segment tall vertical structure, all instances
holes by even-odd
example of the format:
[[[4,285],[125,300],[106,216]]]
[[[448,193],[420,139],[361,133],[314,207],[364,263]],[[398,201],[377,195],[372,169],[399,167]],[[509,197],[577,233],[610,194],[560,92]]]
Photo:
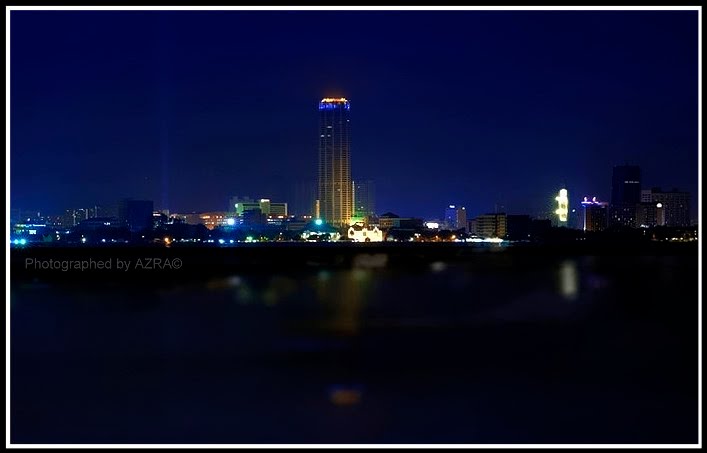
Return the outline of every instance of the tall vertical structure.
[[[462,228],[466,231],[468,227],[465,207],[458,207],[455,205],[449,205],[445,210],[445,222],[447,227],[453,230],[462,229]]]
[[[640,166],[624,165],[622,166],[615,166],[613,169],[612,181],[611,204],[635,204],[641,201],[641,173]]]
[[[375,215],[375,186],[373,181],[369,180],[365,180],[361,181],[357,180],[352,182],[353,198],[353,216],[359,218],[364,218],[367,216]]]
[[[558,216],[558,220],[561,226],[566,226],[568,219],[568,215],[569,211],[568,206],[569,201],[568,198],[568,190],[565,188],[561,188],[555,200],[558,204],[558,208],[554,211]]]
[[[636,214],[637,206],[641,201],[641,175],[640,166],[624,165],[622,166],[615,166],[613,169],[611,195],[610,218],[610,224],[623,226],[636,227]]]
[[[324,98],[319,102],[320,128],[318,171],[318,196],[321,217],[329,223],[337,227],[348,226],[351,220],[353,208],[352,186],[350,166],[350,102],[344,98]]]

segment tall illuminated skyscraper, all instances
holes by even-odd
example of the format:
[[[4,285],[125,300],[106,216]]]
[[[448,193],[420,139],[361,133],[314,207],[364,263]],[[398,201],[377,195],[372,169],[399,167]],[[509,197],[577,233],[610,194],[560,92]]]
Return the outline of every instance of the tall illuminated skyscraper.
[[[323,98],[319,104],[320,126],[318,171],[318,196],[321,217],[327,222],[335,226],[348,226],[352,216],[352,187],[350,167],[350,102],[344,98]]]

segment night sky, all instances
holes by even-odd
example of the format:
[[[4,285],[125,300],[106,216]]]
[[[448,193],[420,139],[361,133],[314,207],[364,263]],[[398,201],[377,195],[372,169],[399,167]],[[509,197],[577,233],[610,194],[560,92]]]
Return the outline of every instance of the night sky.
[[[567,183],[573,205],[586,195],[609,200],[612,165],[628,163],[642,166],[644,188],[659,186],[690,191],[693,197],[693,218],[697,217],[698,151],[698,15],[697,11],[563,12],[415,12],[75,11],[12,11],[11,22],[11,207],[57,214],[68,208],[111,203],[122,197],[146,198],[173,212],[225,210],[230,195],[247,195],[294,203],[294,184],[316,176],[318,132],[318,102],[322,97],[344,96],[351,101],[352,178],[376,181],[377,211],[440,219],[447,203],[466,205],[469,216],[499,210],[537,215],[550,208],[557,190]]]

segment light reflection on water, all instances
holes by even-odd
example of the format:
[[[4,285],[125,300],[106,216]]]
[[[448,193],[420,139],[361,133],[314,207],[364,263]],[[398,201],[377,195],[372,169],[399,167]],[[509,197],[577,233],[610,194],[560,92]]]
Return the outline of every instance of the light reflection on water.
[[[325,332],[337,335],[357,335],[365,325],[439,325],[464,323],[554,319],[571,315],[583,305],[591,304],[598,293],[608,289],[607,277],[594,271],[592,261],[570,258],[558,261],[555,267],[512,267],[512,262],[502,262],[504,273],[479,267],[471,268],[443,261],[434,261],[425,269],[404,272],[386,267],[384,258],[367,256],[358,260],[348,269],[328,269],[300,270],[291,274],[261,275],[238,274],[212,280],[206,283],[205,301],[226,290],[236,304],[269,307],[282,311],[283,315],[278,318],[281,325]],[[566,301],[584,302],[573,309]],[[178,291],[170,297],[180,297]]]
[[[429,441],[472,443],[524,441],[528,432],[543,434],[530,440],[554,441],[558,432],[573,434],[565,439],[579,443],[603,431],[603,440],[617,440],[615,427],[630,424],[630,433],[652,433],[674,420],[678,431],[694,408],[681,374],[673,374],[666,361],[687,370],[691,384],[695,374],[678,359],[685,346],[670,328],[656,329],[644,321],[664,320],[663,302],[697,280],[690,267],[677,262],[666,267],[656,260],[621,262],[604,259],[573,258],[517,261],[509,256],[464,263],[436,261],[437,273],[430,264],[401,269],[369,256],[348,269],[308,267],[277,273],[240,272],[206,281],[183,282],[167,287],[113,286],[109,289],[80,285],[26,285],[11,288],[14,406],[23,410],[12,423],[33,439],[79,441],[100,423],[100,441],[117,442],[144,428],[142,439],[162,443],[300,442]],[[667,386],[644,390],[653,377]],[[649,271],[655,276],[652,286],[640,285]],[[585,316],[601,305],[601,316]],[[681,308],[671,300],[670,311]],[[631,318],[641,318],[639,329]]]
[[[569,259],[562,262],[559,269],[560,291],[563,297],[569,300],[573,300],[577,298],[579,290],[579,278],[576,261],[571,259]]]

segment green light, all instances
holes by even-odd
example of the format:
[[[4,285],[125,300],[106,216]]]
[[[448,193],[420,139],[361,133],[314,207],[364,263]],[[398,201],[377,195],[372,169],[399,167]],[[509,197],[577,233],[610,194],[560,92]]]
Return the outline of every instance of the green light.
[[[323,223],[324,222],[320,219],[316,219],[315,222],[316,225],[321,226]]]

